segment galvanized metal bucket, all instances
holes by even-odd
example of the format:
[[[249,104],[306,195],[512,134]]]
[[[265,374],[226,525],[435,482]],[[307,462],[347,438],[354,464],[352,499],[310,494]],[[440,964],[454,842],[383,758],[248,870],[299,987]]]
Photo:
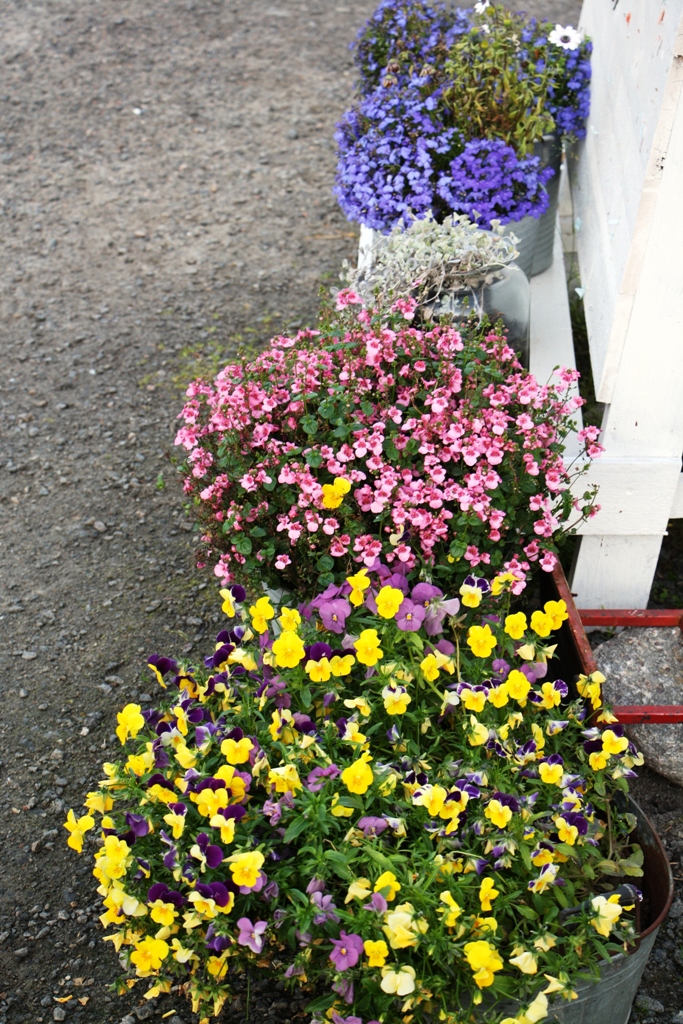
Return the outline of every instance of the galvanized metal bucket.
[[[577,985],[578,999],[568,1003],[563,1001],[553,1004],[548,1020],[568,1024],[626,1024],[645,967],[660,927],[668,914],[673,898],[673,878],[665,850],[651,823],[636,802],[629,798],[629,809],[637,818],[637,838],[644,851],[644,876],[642,880],[643,902],[642,916],[645,927],[634,951],[629,955],[621,955],[602,965],[600,982]]]
[[[531,276],[542,273],[552,264],[560,181],[560,171],[562,160],[562,137],[555,133],[544,136],[534,147],[534,155],[539,156],[541,168],[551,167],[555,173],[546,186],[549,199],[549,209],[538,220],[538,230],[534,252]]]
[[[526,216],[517,221],[511,221],[503,225],[503,235],[514,235],[517,240],[515,244],[519,254],[514,262],[529,278],[532,273],[539,228],[540,218]]]
[[[668,914],[673,897],[673,879],[666,852],[652,825],[640,807],[630,798],[623,797],[629,811],[637,818],[636,837],[644,852],[644,877],[637,882],[643,893],[643,902],[637,911],[636,926],[643,929],[633,951],[628,955],[620,955],[600,964],[601,976],[599,981],[579,983],[574,986],[578,996],[576,1000],[566,1001],[557,996],[549,1008],[549,1013],[541,1024],[627,1024],[640,980],[660,927]],[[520,1003],[505,1000],[503,1003],[491,1003],[486,1007],[514,1016],[520,1011]]]

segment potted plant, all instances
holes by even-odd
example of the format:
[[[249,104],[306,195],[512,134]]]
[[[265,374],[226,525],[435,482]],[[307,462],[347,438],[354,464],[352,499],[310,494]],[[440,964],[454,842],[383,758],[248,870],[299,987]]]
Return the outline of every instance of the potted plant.
[[[514,245],[515,237],[503,235],[499,225],[493,223],[491,231],[482,231],[464,215],[451,215],[439,223],[428,213],[423,219],[416,219],[404,230],[397,225],[388,236],[377,234],[372,252],[354,271],[345,274],[349,286],[369,301],[374,295],[380,305],[388,307],[393,299],[412,294],[418,301],[418,312],[426,322],[450,313],[454,326],[464,326],[474,313],[480,323],[486,315],[491,323],[502,320],[508,344],[514,349],[523,366],[528,367],[529,353],[530,287],[525,274],[513,262],[518,254]]]
[[[117,716],[123,758],[104,766],[104,778],[86,799],[87,814],[67,817],[70,846],[80,852],[100,817],[94,871],[103,901],[102,921],[126,971],[120,990],[142,981],[148,997],[177,988],[207,1020],[229,1000],[234,976],[259,970],[310,992],[312,1020],[393,1022],[399,1020],[528,1024],[552,1017],[571,1022],[572,1001],[588,999],[607,1024],[624,1020],[602,1012],[600,975],[631,966],[640,928],[638,910],[645,853],[657,842],[623,801],[634,767],[642,760],[600,700],[600,676],[580,677],[576,688],[552,675],[553,630],[562,627],[568,612],[562,600],[550,600],[528,616],[511,608],[514,573],[466,579],[455,594],[425,581],[410,584],[406,575],[379,561],[320,593],[300,609],[259,598],[250,603],[242,586],[223,590],[223,609],[230,620],[200,669],[153,655],[149,667],[165,689],[155,709],[129,704]]]
[[[389,310],[366,308],[359,296],[347,289],[337,296],[338,311],[326,310],[316,331],[301,331],[293,338],[277,337],[253,361],[230,364],[213,381],[197,380],[189,386],[176,442],[185,449],[185,490],[204,529],[203,540],[217,576],[226,583],[237,578],[257,591],[264,584],[307,600],[314,586],[340,582],[359,566],[372,564],[377,557],[395,566],[432,574],[436,584],[457,590],[467,573],[485,566],[515,572],[520,593],[532,565],[550,573],[557,561],[557,546],[576,523],[595,512],[595,491],[578,487],[582,466],[564,467],[563,440],[574,427],[572,415],[582,399],[569,396],[577,372],[561,369],[549,384],[541,384],[520,365],[504,338],[482,324],[459,331],[447,323],[414,327],[415,299],[398,299]],[[578,435],[588,459],[600,454],[597,429],[588,427]]]
[[[347,216],[384,233],[411,212],[420,217],[428,210],[439,220],[450,212],[465,213],[485,228],[493,217],[516,224],[514,230],[520,241],[520,264],[528,274],[537,273],[551,262],[563,134],[582,138],[589,104],[590,60],[591,44],[572,29],[529,20],[483,0],[470,12],[453,12],[415,0],[385,0],[360,33],[355,52],[360,76],[361,100],[338,125],[339,160],[336,193]]]

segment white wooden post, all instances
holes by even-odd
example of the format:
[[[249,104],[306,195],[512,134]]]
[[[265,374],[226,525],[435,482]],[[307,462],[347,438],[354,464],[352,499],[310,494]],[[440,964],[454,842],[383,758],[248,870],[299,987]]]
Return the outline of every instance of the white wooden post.
[[[600,485],[601,512],[584,528],[571,586],[580,607],[646,607],[661,543],[670,516],[683,514],[681,463],[683,436],[683,0],[629,0],[629,4],[584,0],[581,27],[594,41],[592,106],[586,141],[580,145],[572,170],[576,235],[596,396],[608,404],[603,425],[604,456],[592,467],[590,478]]]

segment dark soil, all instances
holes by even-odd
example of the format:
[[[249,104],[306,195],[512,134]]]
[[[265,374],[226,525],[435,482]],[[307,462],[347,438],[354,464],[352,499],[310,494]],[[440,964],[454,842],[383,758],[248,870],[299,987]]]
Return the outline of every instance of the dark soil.
[[[217,366],[240,344],[257,343],[284,326],[312,322],[321,285],[334,284],[343,258],[353,258],[358,230],[344,221],[331,194],[334,170],[333,124],[352,97],[353,73],[347,43],[374,7],[374,0],[146,0],[5,0],[0,9],[0,246],[0,431],[0,760],[0,1024],[70,1019],[99,1024],[166,1016],[172,1024],[193,1020],[184,1001],[168,996],[142,1006],[136,991],[119,999],[108,989],[120,970],[114,951],[102,942],[98,902],[88,860],[67,849],[62,824],[68,807],[77,807],[115,750],[115,713],[126,700],[152,701],[156,691],[143,665],[149,652],[203,654],[219,617],[214,579],[193,567],[195,542],[170,457],[182,385],[199,367]],[[655,1019],[667,1024],[683,1004],[672,931],[656,953],[648,991],[667,1006]],[[642,798],[671,840],[672,858],[683,853],[682,794],[645,775]],[[289,1023],[303,1008],[278,989],[251,984],[250,1020]],[[577,0],[535,0],[527,9],[565,23],[578,20]],[[246,991],[225,1018],[237,1022],[246,1018]]]

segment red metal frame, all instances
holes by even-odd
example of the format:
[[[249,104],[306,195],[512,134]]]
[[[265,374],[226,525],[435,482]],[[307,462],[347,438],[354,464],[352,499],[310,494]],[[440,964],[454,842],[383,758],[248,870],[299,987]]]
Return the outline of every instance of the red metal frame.
[[[609,628],[618,626],[631,627],[679,627],[683,632],[683,609],[662,610],[656,609],[615,610],[611,609],[584,609],[576,611],[582,627],[588,626]],[[683,705],[630,705],[613,707],[613,712],[622,724],[670,724],[683,723]],[[595,664],[591,651],[590,661]]]

